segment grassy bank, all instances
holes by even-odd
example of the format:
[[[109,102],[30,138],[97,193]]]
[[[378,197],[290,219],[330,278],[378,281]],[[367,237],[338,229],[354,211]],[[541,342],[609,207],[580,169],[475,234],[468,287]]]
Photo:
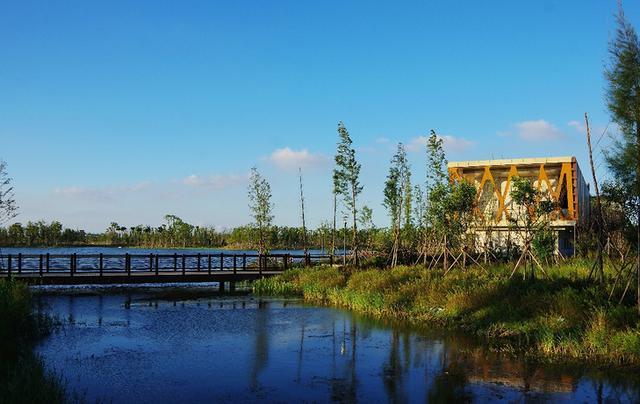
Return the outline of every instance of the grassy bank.
[[[254,291],[259,294],[286,296],[301,296],[308,300],[348,308],[360,313],[386,318],[402,318],[410,322],[472,333],[483,338],[495,349],[529,354],[542,359],[584,360],[601,365],[623,365],[640,366],[640,324],[631,297],[620,305],[608,301],[608,288],[597,286],[587,279],[588,263],[579,261],[573,261],[548,269],[549,277],[526,282],[519,278],[509,279],[510,267],[496,266],[485,272],[479,269],[455,270],[444,276],[440,270],[428,270],[417,267],[400,267],[393,269],[354,270],[323,267],[315,269],[292,270],[276,277],[263,279],[254,284]]]
[[[18,282],[0,279],[0,403],[18,403],[22,402],[37,403],[51,403],[64,402],[64,390],[60,381],[57,377],[46,372],[41,361],[33,352],[33,345],[50,331],[51,322],[46,318],[35,315],[32,311],[32,301],[30,292],[26,285]]]

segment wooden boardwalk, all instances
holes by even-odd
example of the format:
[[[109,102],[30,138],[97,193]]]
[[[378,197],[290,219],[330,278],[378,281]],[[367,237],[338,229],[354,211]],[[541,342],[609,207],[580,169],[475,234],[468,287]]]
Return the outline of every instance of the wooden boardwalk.
[[[96,254],[75,254],[65,255],[43,254],[12,254],[0,256],[0,278],[19,279],[35,285],[132,284],[151,283],[231,282],[249,281],[281,273],[294,266],[306,266],[317,265],[324,262],[331,263],[332,258],[328,255],[303,254],[231,254],[227,253],[207,254],[126,254],[118,255]]]

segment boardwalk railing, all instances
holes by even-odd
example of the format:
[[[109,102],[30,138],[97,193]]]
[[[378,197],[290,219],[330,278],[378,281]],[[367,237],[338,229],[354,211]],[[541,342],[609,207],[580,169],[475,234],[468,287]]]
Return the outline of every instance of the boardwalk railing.
[[[310,266],[325,262],[331,264],[331,256],[319,254],[248,254],[244,253],[186,254],[125,254],[121,255],[105,254],[20,254],[0,255],[0,277],[38,278],[83,277],[87,278],[116,277],[143,277],[174,275],[182,275],[186,277],[190,275],[216,275],[227,274],[238,275],[239,280],[245,274],[269,275],[281,272],[293,266]]]

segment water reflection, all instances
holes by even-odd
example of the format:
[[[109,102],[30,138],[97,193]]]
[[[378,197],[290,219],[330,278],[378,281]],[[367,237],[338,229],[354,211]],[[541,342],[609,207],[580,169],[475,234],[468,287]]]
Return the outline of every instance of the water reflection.
[[[455,402],[497,400],[639,401],[640,383],[635,375],[623,372],[599,373],[576,369],[546,367],[492,353],[465,337],[432,335],[396,325],[384,325],[339,310],[306,306],[294,301],[266,300],[235,296],[225,297],[213,296],[187,300],[171,297],[132,293],[121,295],[67,296],[40,296],[37,306],[57,316],[65,324],[38,348],[47,366],[60,372],[68,381],[70,394],[80,394],[87,401],[103,400],[116,402],[309,401],[365,402],[386,400],[392,402]]]

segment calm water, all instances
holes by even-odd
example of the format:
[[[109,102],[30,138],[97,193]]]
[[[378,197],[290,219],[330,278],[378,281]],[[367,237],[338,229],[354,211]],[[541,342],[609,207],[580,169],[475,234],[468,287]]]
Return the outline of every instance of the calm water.
[[[248,296],[221,296],[195,288],[168,291],[136,289],[119,294],[38,295],[39,308],[59,318],[63,325],[38,347],[47,367],[61,374],[67,381],[70,394],[92,403],[98,400],[109,402],[279,402],[316,401],[368,402],[481,401],[535,401],[540,400],[594,402],[598,400],[632,402],[640,400],[640,382],[637,375],[622,372],[603,374],[538,366],[488,353],[480,346],[463,338],[420,332],[395,325],[385,325],[336,309],[307,306],[295,301],[261,299]]]

